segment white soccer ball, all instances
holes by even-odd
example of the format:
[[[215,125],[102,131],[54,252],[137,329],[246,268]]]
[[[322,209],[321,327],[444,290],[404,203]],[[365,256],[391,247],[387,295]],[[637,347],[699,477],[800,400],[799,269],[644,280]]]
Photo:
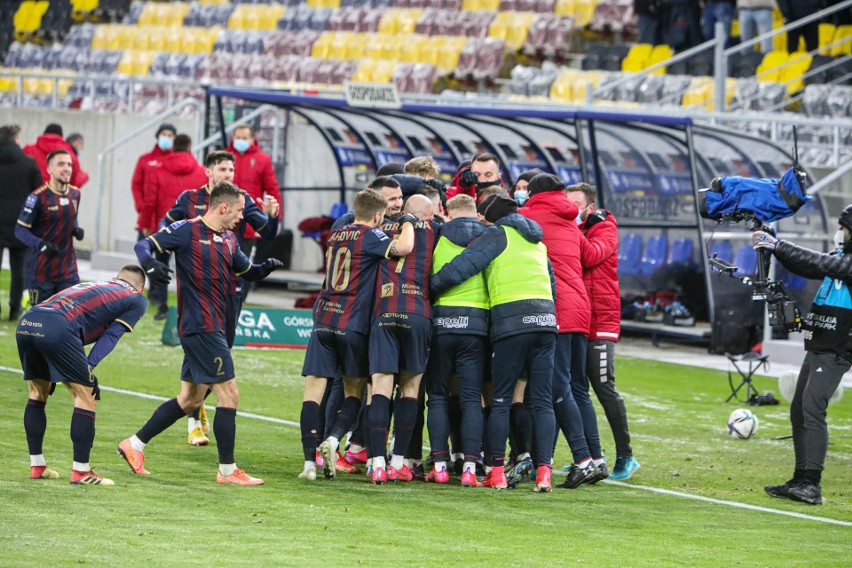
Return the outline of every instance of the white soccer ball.
[[[778,379],[778,387],[781,395],[787,402],[792,402],[794,396],[799,374],[799,371],[790,370],[781,374]],[[833,404],[841,400],[843,393],[843,387],[841,383],[837,388],[829,400],[829,405]]]
[[[750,439],[758,430],[759,422],[757,416],[753,414],[750,410],[741,408],[733,411],[729,417],[727,424],[728,433],[735,439]]]

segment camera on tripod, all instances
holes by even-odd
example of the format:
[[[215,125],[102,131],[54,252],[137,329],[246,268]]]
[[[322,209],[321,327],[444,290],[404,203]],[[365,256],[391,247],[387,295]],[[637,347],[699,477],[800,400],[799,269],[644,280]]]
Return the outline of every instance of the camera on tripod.
[[[750,231],[763,231],[775,236],[775,231],[768,223],[792,216],[806,203],[813,198],[805,193],[807,175],[798,165],[796,133],[794,128],[794,165],[779,179],[759,179],[736,176],[729,176],[713,179],[709,188],[699,190],[699,209],[702,217],[724,223],[748,223]],[[802,315],[783,282],[768,279],[771,253],[763,248],[757,251],[757,272],[756,279],[734,276],[739,267],[715,256],[708,259],[709,265],[721,273],[740,280],[745,284],[753,287],[752,300],[766,300],[769,325],[792,332],[801,330]]]

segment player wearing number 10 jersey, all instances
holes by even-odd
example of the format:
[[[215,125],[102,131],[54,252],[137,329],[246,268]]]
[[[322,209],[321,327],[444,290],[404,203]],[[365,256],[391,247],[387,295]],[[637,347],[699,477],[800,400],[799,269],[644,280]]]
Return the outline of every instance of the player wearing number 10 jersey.
[[[416,423],[420,382],[428,360],[431,335],[431,313],[428,284],[437,231],[433,223],[434,203],[424,195],[412,195],[405,205],[405,216],[417,217],[414,233],[414,248],[407,257],[391,258],[381,263],[376,291],[374,314],[369,341],[369,357],[372,380],[372,396],[368,412],[370,438],[368,448],[373,467],[372,481],[378,485],[388,481],[411,481],[413,476],[408,466],[404,465],[404,458]],[[395,439],[390,466],[386,468],[384,452],[389,420],[389,409],[395,373],[399,373],[400,400],[395,406]],[[392,235],[400,230],[399,223],[382,225]]]
[[[381,193],[368,189],[358,193],[355,198],[355,222],[341,227],[329,234],[326,279],[314,307],[314,327],[307,349],[303,371],[306,381],[300,422],[305,460],[305,467],[299,477],[313,480],[316,476],[316,452],[319,439],[319,408],[329,377],[342,376],[344,380],[344,400],[335,422],[354,422],[360,407],[362,394],[368,377],[367,340],[377,271],[381,260],[390,256],[405,256],[413,248],[414,232],[411,222],[404,224],[400,239],[393,240],[378,228],[384,217],[387,201]],[[334,477],[334,458],[323,460],[326,477]]]

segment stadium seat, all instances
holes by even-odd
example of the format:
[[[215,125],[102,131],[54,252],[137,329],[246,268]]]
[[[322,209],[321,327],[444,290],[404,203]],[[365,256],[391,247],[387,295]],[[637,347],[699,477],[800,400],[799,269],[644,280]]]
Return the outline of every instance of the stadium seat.
[[[673,241],[671,248],[667,257],[666,263],[670,265],[692,266],[694,262],[693,255],[693,250],[694,244],[692,239],[688,238],[681,238]]]
[[[627,55],[621,63],[621,71],[628,72],[638,72],[645,68],[653,50],[653,46],[649,44],[637,44],[631,47]]]
[[[810,67],[804,80],[805,85],[811,85],[824,84],[828,82],[829,70],[830,70],[828,66],[834,62],[834,59],[826,55],[814,55]]]
[[[818,117],[829,116],[828,102],[828,98],[832,87],[830,85],[816,84],[812,84],[806,86],[802,95],[802,103],[804,112],[807,116]]]
[[[647,242],[640,261],[640,273],[644,276],[650,276],[665,263],[668,245],[667,239],[665,235],[654,235],[649,238]]]
[[[819,55],[829,56],[831,49],[828,45],[831,44],[834,39],[838,27],[831,23],[821,22],[818,29],[819,47]]]
[[[756,74],[758,66],[766,55],[758,52],[747,52],[741,54],[735,63],[728,68],[729,76],[739,78],[745,78],[752,77]],[[713,73],[705,73],[705,75],[710,75]],[[712,60],[712,51],[710,55]]]
[[[852,26],[848,25],[841,25],[836,28],[833,40],[834,45],[832,47],[830,51],[830,56],[839,56],[852,54]]]
[[[642,256],[642,236],[638,233],[628,233],[622,237],[619,243],[618,258],[618,269],[619,275],[638,275],[640,272],[640,264]]]
[[[671,48],[667,45],[655,45],[647,61],[646,66],[647,67],[657,64],[672,58],[673,52]],[[652,73],[661,75],[667,72],[666,66],[659,69],[652,72]]]
[[[812,63],[812,56],[806,52],[795,52],[789,56],[788,64],[781,70],[779,77],[779,81],[786,85],[788,92],[792,94],[802,90],[804,87],[803,75],[808,71]]]
[[[26,41],[34,34],[41,24],[42,19],[49,6],[48,0],[25,0],[20,6],[14,16],[15,37],[20,41]]]
[[[711,258],[716,257],[729,262],[732,262],[734,257],[733,251],[733,247],[730,241],[722,240],[712,240],[709,244],[708,253]]]
[[[753,247],[749,244],[740,246],[737,250],[736,256],[734,260],[734,264],[738,269],[735,274],[739,276],[751,276],[756,274],[757,270],[757,254]]]

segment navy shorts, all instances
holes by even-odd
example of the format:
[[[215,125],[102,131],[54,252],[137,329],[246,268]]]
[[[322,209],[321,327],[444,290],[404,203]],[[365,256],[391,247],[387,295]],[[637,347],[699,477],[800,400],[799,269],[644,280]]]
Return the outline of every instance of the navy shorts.
[[[224,382],[235,378],[234,364],[224,332],[210,332],[189,335],[181,337],[180,340],[184,355],[181,372],[181,380],[198,384],[208,384]]]
[[[28,311],[19,322],[16,331],[16,340],[25,380],[41,379],[55,383],[62,382],[70,382],[96,388],[97,381],[88,362],[80,336],[70,325],[67,319],[60,313],[35,308]]]
[[[370,336],[369,347],[370,374],[379,373],[396,373],[402,370],[412,373],[421,373],[426,370],[431,340],[432,328],[431,319],[415,314],[383,314],[373,320]]]
[[[325,326],[315,326],[309,340],[302,372],[303,376],[313,376],[331,378],[339,376],[357,378],[368,376],[368,342],[366,336],[357,332]]]

